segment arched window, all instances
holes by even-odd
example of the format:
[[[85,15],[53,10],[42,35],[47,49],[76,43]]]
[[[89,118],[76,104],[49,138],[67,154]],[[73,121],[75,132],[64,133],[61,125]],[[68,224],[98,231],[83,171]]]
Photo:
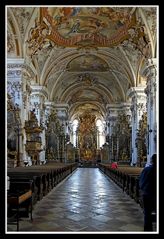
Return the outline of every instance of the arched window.
[[[79,123],[77,119],[74,120],[72,126],[73,124],[73,143],[74,147],[77,147],[77,128]]]
[[[98,150],[101,146],[102,148],[102,146],[105,142],[105,138],[104,125],[102,121],[103,120],[97,119],[96,123],[97,129],[97,146]]]

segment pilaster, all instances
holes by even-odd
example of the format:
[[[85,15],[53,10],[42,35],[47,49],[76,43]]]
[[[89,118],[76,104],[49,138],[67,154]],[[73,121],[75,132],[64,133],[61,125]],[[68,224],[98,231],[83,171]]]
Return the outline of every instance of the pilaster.
[[[148,59],[147,62],[145,70],[143,72],[143,76],[147,78],[147,83],[146,87],[145,92],[147,96],[147,114],[148,134],[148,143],[147,148],[148,146],[147,155],[147,163],[150,163],[151,157],[153,154],[157,152],[157,119],[158,115],[157,106],[157,97],[158,99],[157,91],[158,87],[157,89],[157,59],[155,58],[151,58],[153,59]]]
[[[137,140],[137,134],[139,127],[139,122],[142,116],[143,112],[147,111],[146,110],[146,96],[145,91],[144,93],[145,88],[140,86],[141,87],[134,87],[130,88],[127,95],[131,98],[131,113],[132,119],[131,117],[132,133],[132,142],[131,140],[132,154],[131,165],[136,165],[138,162],[138,155]]]

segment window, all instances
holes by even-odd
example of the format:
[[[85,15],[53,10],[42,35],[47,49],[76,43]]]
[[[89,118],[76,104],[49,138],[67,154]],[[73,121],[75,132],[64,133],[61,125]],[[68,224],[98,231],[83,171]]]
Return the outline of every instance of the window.
[[[97,147],[99,150],[100,146],[101,148],[102,146],[105,142],[105,138],[104,125],[102,121],[103,120],[98,119],[96,122],[97,130],[98,128],[97,139]]]
[[[76,118],[73,122],[73,143],[74,147],[77,147],[77,132],[76,131],[79,123],[77,119]]]

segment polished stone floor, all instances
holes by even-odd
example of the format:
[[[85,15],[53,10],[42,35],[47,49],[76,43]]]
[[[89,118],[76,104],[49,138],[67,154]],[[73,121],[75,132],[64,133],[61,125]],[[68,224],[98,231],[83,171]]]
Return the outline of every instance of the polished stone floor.
[[[113,181],[109,179],[97,168],[78,168],[73,174],[69,176],[40,201],[34,206],[33,215],[33,219],[32,223],[28,218],[22,218],[20,222],[20,231],[23,232],[77,232],[104,232],[108,233],[113,232],[143,232],[143,212],[139,205],[118,187]],[[8,232],[17,230],[15,225],[8,225],[7,230]]]

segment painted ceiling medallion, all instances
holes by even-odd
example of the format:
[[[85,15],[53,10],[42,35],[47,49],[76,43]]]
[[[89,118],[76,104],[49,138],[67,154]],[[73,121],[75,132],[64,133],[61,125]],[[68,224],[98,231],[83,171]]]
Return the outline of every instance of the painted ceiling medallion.
[[[55,8],[41,8],[41,20],[48,26],[52,28],[51,34],[47,37],[59,45],[74,47],[80,45],[86,46],[90,45],[94,45],[104,47],[108,46],[108,47],[116,45],[128,37],[128,29],[135,24],[135,16],[130,14],[131,7],[126,11],[115,10],[114,8],[104,7],[57,7]]]
[[[65,47],[110,47],[115,46],[122,42],[130,37],[128,30],[135,25],[136,21],[135,14],[131,14],[131,8],[127,8],[127,10],[122,11],[117,9],[106,7],[64,7],[40,7],[40,21],[36,23],[35,27],[31,29],[28,41],[29,46],[34,54],[38,49],[42,48],[43,44],[50,44],[52,41],[55,45]]]
[[[98,57],[94,55],[88,54],[89,55],[84,55],[77,57],[71,61],[69,63],[66,68],[68,71],[73,72],[77,72],[77,70],[83,72],[89,71],[100,72],[104,72],[109,70],[109,67],[105,61],[99,57]]]

